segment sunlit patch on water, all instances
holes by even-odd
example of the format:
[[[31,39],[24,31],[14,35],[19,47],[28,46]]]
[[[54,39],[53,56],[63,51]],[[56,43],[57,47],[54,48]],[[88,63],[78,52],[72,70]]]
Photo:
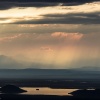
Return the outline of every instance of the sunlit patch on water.
[[[64,96],[65,95],[70,96],[72,95],[67,93],[69,93],[78,89],[54,89],[46,87],[41,88],[43,87],[39,88],[41,87],[37,88],[39,87],[35,88],[29,87],[25,87],[21,89],[27,90],[27,92],[21,94],[35,95],[59,95]]]

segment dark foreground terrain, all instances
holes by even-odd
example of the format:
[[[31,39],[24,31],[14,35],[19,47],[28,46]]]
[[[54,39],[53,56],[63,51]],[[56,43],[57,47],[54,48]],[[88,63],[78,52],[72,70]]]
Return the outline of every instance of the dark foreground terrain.
[[[11,84],[21,87],[47,87],[54,88],[69,89],[85,89],[89,88],[87,89],[96,88],[100,88],[100,79],[19,79],[15,78],[17,79],[0,79],[0,87],[5,86],[3,85]]]
[[[89,71],[71,70],[59,70],[37,69],[32,69],[14,70],[13,69],[7,70],[2,70],[4,69],[0,70],[0,87],[1,87],[8,84],[12,84],[19,87],[47,87],[61,89],[100,89],[100,71]],[[76,96],[66,96],[48,95],[30,95],[24,94],[26,95],[18,94],[0,94],[0,99],[5,100],[45,100],[43,99],[49,100],[47,99],[56,100],[75,100],[100,100],[100,95],[98,92],[98,96],[96,93],[94,93],[90,95],[83,95],[85,96],[80,95]],[[97,95],[94,95],[95,94]]]
[[[0,81],[0,85],[1,87],[8,84],[13,84],[20,87],[46,87],[55,88],[76,89],[100,89],[100,80],[98,79],[87,79],[89,80],[85,79],[1,79]],[[64,96],[50,95],[35,95],[19,94],[0,94],[0,96],[1,100],[47,100],[49,99],[54,100],[58,99],[56,100],[100,100],[100,94],[96,95],[92,94],[88,95],[81,96],[83,95],[73,96],[66,96],[68,95]]]
[[[85,97],[81,96],[83,97],[79,96],[76,97],[72,96],[61,96],[47,95],[18,95],[10,94],[12,95],[6,94],[2,94],[4,95],[0,95],[1,99],[2,100],[100,100],[100,99],[99,95],[98,97],[88,96],[90,97]]]
[[[0,69],[0,86],[2,86],[8,84],[12,84],[16,85],[20,87],[43,87],[60,88],[73,88],[71,89],[76,88],[100,88],[100,68],[96,70],[92,70],[92,69],[87,70],[87,68],[83,68],[79,69]]]

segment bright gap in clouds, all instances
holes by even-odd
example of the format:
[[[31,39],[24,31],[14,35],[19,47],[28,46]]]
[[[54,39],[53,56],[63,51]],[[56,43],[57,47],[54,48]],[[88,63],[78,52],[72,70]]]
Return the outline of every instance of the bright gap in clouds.
[[[38,8],[34,7],[26,7],[22,9],[18,8],[18,7],[6,10],[0,11],[0,19],[1,17],[0,23],[13,23],[19,21],[35,20],[40,19],[45,19],[44,15],[51,14],[62,14],[60,15],[64,14],[68,14],[83,13],[90,13],[99,12],[100,10],[100,2],[94,2],[92,3],[87,3],[82,5],[72,6],[60,6],[62,5],[47,7],[42,7]],[[4,18],[3,20],[1,19]],[[50,18],[51,20],[51,17]]]

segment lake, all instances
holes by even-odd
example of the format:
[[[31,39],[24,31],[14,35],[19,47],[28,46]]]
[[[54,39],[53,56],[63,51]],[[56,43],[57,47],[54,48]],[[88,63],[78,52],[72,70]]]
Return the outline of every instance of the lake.
[[[69,94],[67,94],[73,91],[78,90],[76,89],[54,89],[46,87],[34,87],[36,88],[32,87],[34,88],[30,87],[25,87],[21,89],[27,90],[28,91],[24,93],[20,93],[22,94],[35,95],[58,95],[63,96],[67,95],[68,96],[72,96]]]

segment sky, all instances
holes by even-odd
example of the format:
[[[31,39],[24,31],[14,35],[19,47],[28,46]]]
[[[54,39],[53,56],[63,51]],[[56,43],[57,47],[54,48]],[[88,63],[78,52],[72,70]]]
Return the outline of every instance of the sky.
[[[15,69],[16,68],[43,68],[48,69],[46,68],[63,69],[73,68],[90,67],[100,67],[100,1],[98,0],[0,0],[0,68],[7,68],[7,69],[11,68]]]

